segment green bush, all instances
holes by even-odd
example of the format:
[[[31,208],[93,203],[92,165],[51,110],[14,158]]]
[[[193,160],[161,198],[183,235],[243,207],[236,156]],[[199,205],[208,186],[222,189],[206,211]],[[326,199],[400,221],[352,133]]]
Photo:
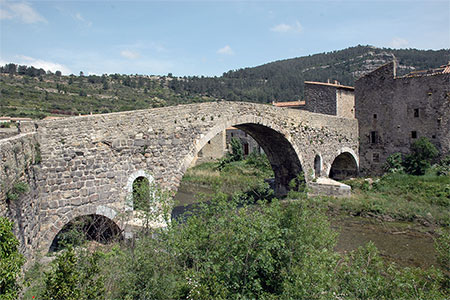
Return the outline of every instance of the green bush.
[[[403,162],[401,153],[398,152],[393,154],[388,157],[384,166],[384,170],[389,173],[400,173],[404,171]]]
[[[25,261],[24,257],[18,252],[18,245],[20,244],[12,232],[12,228],[13,224],[7,219],[3,217],[0,217],[0,300],[14,300],[18,298],[18,293],[20,289],[17,283],[17,278],[20,274],[21,268]]]
[[[100,275],[100,271],[98,262],[100,257],[98,253],[90,254],[84,252],[76,254],[73,248],[69,247],[60,254],[58,256],[52,264],[51,270],[45,274],[45,285],[42,297],[49,300],[59,300],[74,299],[89,300],[104,299],[105,290],[104,285],[104,278]]]
[[[411,145],[410,154],[405,156],[404,164],[405,170],[408,174],[417,175],[424,175],[426,170],[429,168],[439,153],[436,147],[425,137],[421,137]]]
[[[28,184],[24,182],[20,181],[16,183],[15,183],[10,191],[8,191],[6,197],[8,201],[14,201],[18,200],[21,195],[27,192],[28,192],[29,188]]]

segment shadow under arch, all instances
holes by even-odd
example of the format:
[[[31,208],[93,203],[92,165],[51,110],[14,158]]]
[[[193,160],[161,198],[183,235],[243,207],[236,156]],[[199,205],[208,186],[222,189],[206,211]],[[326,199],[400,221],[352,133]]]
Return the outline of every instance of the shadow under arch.
[[[102,215],[94,214],[89,214],[76,217],[64,225],[54,238],[49,248],[49,252],[55,251],[61,249],[64,245],[64,243],[69,243],[76,246],[81,240],[94,241],[104,244],[120,239],[122,236],[120,227],[112,220]]]
[[[356,159],[352,153],[348,152],[342,152],[335,158],[330,168],[329,174],[329,178],[336,180],[345,180],[354,177],[358,177],[358,163]]]
[[[199,140],[195,142],[195,149],[193,155],[188,157],[184,163],[183,174],[191,163],[197,153],[202,149],[205,144],[221,131],[232,126],[244,131],[248,134],[259,144],[266,154],[273,170],[275,175],[275,196],[280,197],[285,196],[289,190],[289,182],[303,171],[299,152],[295,147],[288,139],[281,129],[266,122],[261,118],[250,116],[244,116],[234,120],[230,120],[224,124],[219,125],[211,129]]]
[[[65,225],[77,218],[89,215],[97,215],[102,216],[106,218],[115,224],[120,230],[120,234],[123,235],[125,227],[125,223],[119,222],[117,212],[112,208],[106,206],[100,205],[99,206],[93,205],[85,205],[87,206],[82,206],[75,209],[71,210],[63,216],[53,222],[49,229],[43,232],[39,233],[40,240],[39,247],[39,251],[45,255],[49,250],[55,238],[59,232],[63,229]]]

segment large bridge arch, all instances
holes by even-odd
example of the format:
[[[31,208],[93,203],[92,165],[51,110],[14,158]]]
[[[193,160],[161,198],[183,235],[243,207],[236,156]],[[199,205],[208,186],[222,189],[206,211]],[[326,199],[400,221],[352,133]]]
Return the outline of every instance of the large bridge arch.
[[[267,119],[254,115],[242,115],[226,121],[218,124],[209,129],[205,134],[201,134],[199,138],[193,141],[193,149],[185,158],[181,167],[181,172],[184,174],[187,169],[191,164],[197,154],[211,139],[224,130],[232,126],[244,131],[254,138],[257,143],[262,147],[270,162],[275,175],[275,192],[277,196],[283,196],[287,194],[289,182],[303,171],[301,153],[292,139],[288,131]]]

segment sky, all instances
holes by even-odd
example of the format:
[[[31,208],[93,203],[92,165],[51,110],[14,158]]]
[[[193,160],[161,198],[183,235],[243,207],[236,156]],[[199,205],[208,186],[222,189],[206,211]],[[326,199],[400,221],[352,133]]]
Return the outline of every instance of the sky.
[[[235,1],[189,1],[156,1],[150,0],[128,1],[107,0],[51,1],[14,1],[0,0],[0,66],[11,62],[69,74],[123,74],[166,75],[171,72],[174,76],[220,76],[227,71],[260,65],[274,61],[342,49],[360,44],[394,48],[440,49],[450,48],[450,0],[367,0],[351,1],[347,0]]]

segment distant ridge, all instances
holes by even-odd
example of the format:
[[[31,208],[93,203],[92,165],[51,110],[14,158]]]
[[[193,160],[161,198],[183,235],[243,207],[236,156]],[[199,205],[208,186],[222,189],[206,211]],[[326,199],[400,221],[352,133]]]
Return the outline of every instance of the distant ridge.
[[[402,75],[412,71],[436,68],[450,62],[450,49],[431,50],[377,48],[369,45],[363,46],[359,45],[346,49],[271,62],[260,66],[225,72],[221,77],[202,77],[195,76],[185,77],[134,75],[125,75],[115,74],[99,76],[63,76],[59,73],[52,73],[30,67],[9,64],[0,68],[0,116],[28,117],[41,118],[50,115],[72,115],[130,110],[197,102],[212,101],[220,99],[235,101],[245,101],[265,103],[303,100],[303,91],[304,81],[328,82],[336,80],[344,85],[353,86],[355,80],[361,76],[396,58],[399,64],[398,75]]]

